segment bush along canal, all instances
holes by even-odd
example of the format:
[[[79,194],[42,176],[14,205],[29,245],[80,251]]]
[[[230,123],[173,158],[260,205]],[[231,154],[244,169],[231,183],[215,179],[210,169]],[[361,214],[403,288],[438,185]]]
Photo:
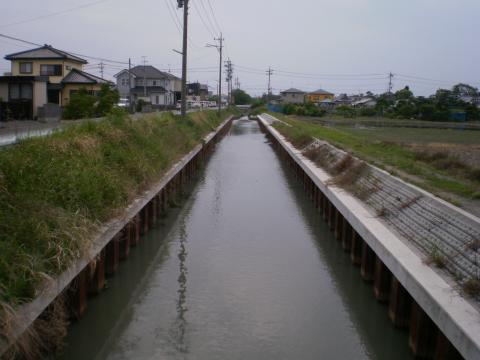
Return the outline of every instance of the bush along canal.
[[[229,135],[220,142],[206,166],[188,192],[189,196],[180,201],[141,239],[140,244],[108,283],[108,290],[91,300],[81,321],[72,324],[63,354],[64,359],[367,359],[412,359],[407,334],[393,326],[388,319],[388,307],[377,305],[369,284],[363,282],[360,274],[344,253],[317,209],[304,192],[303,184],[296,181],[295,176],[256,122],[241,119],[234,122]]]
[[[119,270],[121,261],[125,260],[168,208],[175,205],[178,197],[213,151],[216,143],[229,129],[233,118],[228,112],[197,112],[183,119],[167,114],[131,119],[120,112],[101,122],[89,122],[43,138],[29,139],[0,153],[0,213],[2,220],[0,233],[0,358],[44,359],[62,346],[69,320],[82,318],[86,312],[88,300],[108,287],[107,279]]]

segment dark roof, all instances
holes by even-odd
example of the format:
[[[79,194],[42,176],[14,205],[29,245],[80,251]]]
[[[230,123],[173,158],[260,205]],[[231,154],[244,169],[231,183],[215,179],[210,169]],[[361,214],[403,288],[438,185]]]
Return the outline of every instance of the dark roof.
[[[305,94],[305,92],[301,90],[295,88],[292,88],[285,90],[280,93],[298,93]]]
[[[329,92],[322,89],[318,89],[318,90],[311,92],[308,94],[312,94],[327,95],[334,95],[334,94]]]
[[[175,76],[171,74],[164,72],[161,71],[154,67],[150,65],[142,66],[144,65],[140,66],[136,66],[134,67],[130,70],[133,75],[137,77],[145,77],[149,79],[180,79]],[[127,71],[129,70],[125,70],[123,71]]]
[[[63,84],[110,84],[111,82],[103,79],[94,75],[75,69],[72,69],[70,72],[62,81]]]
[[[56,49],[49,45],[44,45],[44,46],[37,48],[8,55],[4,57],[7,60],[32,60],[41,59],[45,60],[50,59],[66,59],[87,65],[87,61],[81,58],[61,50]]]

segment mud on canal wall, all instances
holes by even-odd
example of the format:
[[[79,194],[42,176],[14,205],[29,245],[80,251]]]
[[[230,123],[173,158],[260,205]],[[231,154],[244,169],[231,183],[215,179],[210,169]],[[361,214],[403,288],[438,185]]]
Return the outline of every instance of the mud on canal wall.
[[[398,214],[393,214],[391,221],[385,221],[385,215],[373,206],[370,206],[334,181],[343,180],[326,171],[329,162],[340,167],[346,167],[345,161],[337,161],[334,152],[329,150],[320,160],[315,162],[305,156],[309,149],[298,150],[270,124],[278,120],[266,114],[259,116],[260,125],[270,138],[284,160],[294,172],[318,210],[328,224],[343,249],[351,258],[353,264],[359,267],[363,280],[373,285],[373,296],[380,302],[389,306],[389,316],[394,326],[406,329],[409,333],[409,346],[416,357],[430,359],[480,359],[480,315],[478,305],[474,300],[467,299],[447,273],[434,268],[426,259],[420,248],[415,247],[415,243],[406,238],[396,229],[394,216],[401,218]],[[437,210],[447,211],[439,205],[435,207],[434,197],[416,188],[409,192],[419,191],[425,199],[419,198],[406,192],[404,182],[395,183],[393,179],[388,179],[394,188],[388,188],[389,195],[394,197],[397,185],[401,197],[408,200],[412,196],[416,201],[409,201],[402,209],[416,208],[424,201]],[[475,219],[460,211],[457,218],[453,207],[448,207],[448,215],[466,223],[460,230],[464,232],[475,231]],[[345,171],[351,176],[360,177],[358,172],[365,170],[359,167],[357,171]],[[316,149],[330,145],[313,143],[311,147]],[[415,221],[421,217],[412,220],[412,230],[419,226]],[[375,174],[384,177],[389,175],[381,172]],[[385,202],[385,212],[391,210]],[[442,227],[452,225],[441,222]],[[425,231],[429,233],[426,228],[416,232]],[[371,195],[375,195],[375,191],[371,190]],[[343,152],[335,150],[343,156]]]
[[[159,181],[153,181],[129,203],[126,209],[116,211],[114,218],[98,226],[88,240],[89,245],[79,258],[73,262],[56,276],[45,275],[45,280],[33,299],[29,301],[23,301],[17,306],[1,303],[0,334],[0,358],[20,356],[27,358],[36,358],[60,345],[66,332],[66,328],[69,319],[80,319],[87,308],[88,297],[99,294],[105,289],[107,276],[113,276],[123,260],[127,259],[131,248],[139,245],[140,237],[152,228],[159,218],[175,200],[187,183],[192,180],[197,170],[210,155],[219,139],[229,131],[233,118],[226,113],[221,114],[226,121],[221,122],[217,115],[196,113],[187,121],[177,128],[175,121],[183,121],[178,118],[168,118],[159,124],[152,125],[153,119],[134,121],[132,126],[138,126],[150,136],[161,136],[156,132],[175,128],[171,135],[173,143],[169,145],[171,149],[186,148],[190,147],[190,151],[166,171]],[[208,128],[215,129],[202,139],[201,133],[208,133]],[[201,139],[201,143],[192,148],[197,139]],[[215,122],[220,125],[216,128],[212,127]],[[37,139],[32,142],[41,142],[46,140]],[[59,137],[64,137],[70,135],[64,133]],[[132,156],[138,155],[132,152]]]

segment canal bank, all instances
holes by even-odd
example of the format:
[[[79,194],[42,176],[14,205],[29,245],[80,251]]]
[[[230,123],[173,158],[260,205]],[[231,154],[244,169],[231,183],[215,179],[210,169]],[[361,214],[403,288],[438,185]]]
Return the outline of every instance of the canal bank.
[[[283,158],[303,184],[305,190],[345,250],[351,254],[352,263],[360,266],[363,280],[372,283],[375,296],[379,302],[389,303],[389,316],[395,326],[409,328],[409,345],[415,355],[422,358],[449,359],[465,358],[479,359],[480,344],[479,333],[480,319],[477,302],[469,300],[462,294],[449,276],[434,268],[414,244],[409,243],[411,238],[402,237],[392,225],[392,221],[383,221],[392,208],[382,208],[381,212],[375,212],[362,201],[336,183],[340,177],[335,178],[325,170],[326,166],[350,164],[352,172],[344,171],[342,182],[348,176],[353,177],[349,184],[362,178],[358,173],[354,176],[353,172],[366,168],[366,164],[352,164],[352,157],[326,143],[317,140],[309,148],[322,151],[318,160],[319,166],[304,155],[308,153],[306,148],[297,149],[270,124],[279,120],[265,114],[259,117],[260,124],[276,145]],[[400,201],[406,189],[420,193],[416,200],[405,205],[401,202],[396,205],[400,212],[418,206],[416,202],[426,202],[431,206],[419,217],[423,222],[422,233],[433,233],[444,228],[457,229],[456,236],[462,236],[478,227],[478,219],[448,204],[421,190],[396,179],[378,169],[370,169],[374,173],[378,173],[383,184],[384,178],[397,185],[387,191]],[[369,196],[387,190],[378,185],[370,190]],[[452,239],[437,235],[437,239],[441,244]],[[463,259],[454,258],[452,264],[458,266]]]
[[[410,359],[406,335],[388,323],[387,309],[374,302],[370,286],[362,282],[359,274],[339,248],[330,231],[289,170],[281,161],[255,122],[236,121],[229,135],[221,141],[189,197],[147,234],[115,276],[102,296],[92,300],[81,322],[72,325],[64,359],[148,359],[152,358],[171,359]]]
[[[119,210],[115,218],[98,227],[82,257],[76,261],[58,276],[52,278],[44,274],[46,280],[35,298],[14,310],[1,303],[2,316],[0,323],[0,357],[8,350],[8,356],[23,356],[29,359],[42,357],[46,351],[63,336],[64,324],[69,318],[80,319],[86,310],[88,299],[102,292],[107,283],[106,277],[111,276],[117,271],[121,260],[125,260],[130,255],[130,248],[137,246],[141,235],[145,235],[156,222],[168,205],[174,203],[178,195],[211,154],[217,141],[227,132],[234,116],[230,116],[215,129],[209,123],[208,130],[215,130],[202,139],[202,143],[196,146],[186,155],[174,164],[163,176],[160,180],[154,183],[131,202],[127,208]],[[147,132],[154,129],[153,124],[135,122],[140,125],[146,125]],[[176,138],[179,143],[172,146],[182,145],[181,136]],[[191,130],[195,130],[196,125],[190,123]],[[179,133],[171,131],[171,136]],[[163,123],[164,127],[169,123]],[[160,134],[156,132],[158,139]]]

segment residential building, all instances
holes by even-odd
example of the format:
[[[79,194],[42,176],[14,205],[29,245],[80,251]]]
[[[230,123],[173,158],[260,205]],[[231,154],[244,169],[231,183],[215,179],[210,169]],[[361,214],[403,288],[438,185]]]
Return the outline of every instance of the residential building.
[[[128,98],[135,102],[141,99],[152,105],[153,108],[159,108],[167,106],[173,106],[181,96],[181,79],[169,73],[163,72],[152,66],[148,65],[134,66],[130,71],[125,69],[115,75],[117,88],[121,97]]]
[[[284,103],[291,104],[303,104],[305,99],[305,92],[301,90],[293,88],[290,88],[280,93],[282,102]]]
[[[11,60],[11,75],[0,77],[0,97],[8,103],[8,107],[12,117],[16,119],[32,119],[37,117],[38,109],[46,104],[55,104],[60,107],[65,106],[69,101],[72,94],[81,88],[85,88],[93,94],[97,93],[103,84],[111,84],[110,82],[83,71],[83,66],[88,62],[77,56],[55,48],[49,45],[45,45],[41,47],[12,54],[5,56],[5,60]]]
[[[375,99],[376,98],[369,97],[365,97],[361,99],[353,102],[352,103],[351,105],[356,108],[372,108],[376,106],[377,102]]]
[[[323,101],[329,99],[329,100],[333,100],[334,98],[334,94],[329,92],[322,89],[320,89],[306,94],[305,97],[305,102],[308,102],[318,104]]]
[[[200,101],[204,101],[208,100],[209,94],[208,85],[202,84],[198,83],[200,82],[194,82],[196,83],[191,83],[187,84],[187,99],[189,100]]]

